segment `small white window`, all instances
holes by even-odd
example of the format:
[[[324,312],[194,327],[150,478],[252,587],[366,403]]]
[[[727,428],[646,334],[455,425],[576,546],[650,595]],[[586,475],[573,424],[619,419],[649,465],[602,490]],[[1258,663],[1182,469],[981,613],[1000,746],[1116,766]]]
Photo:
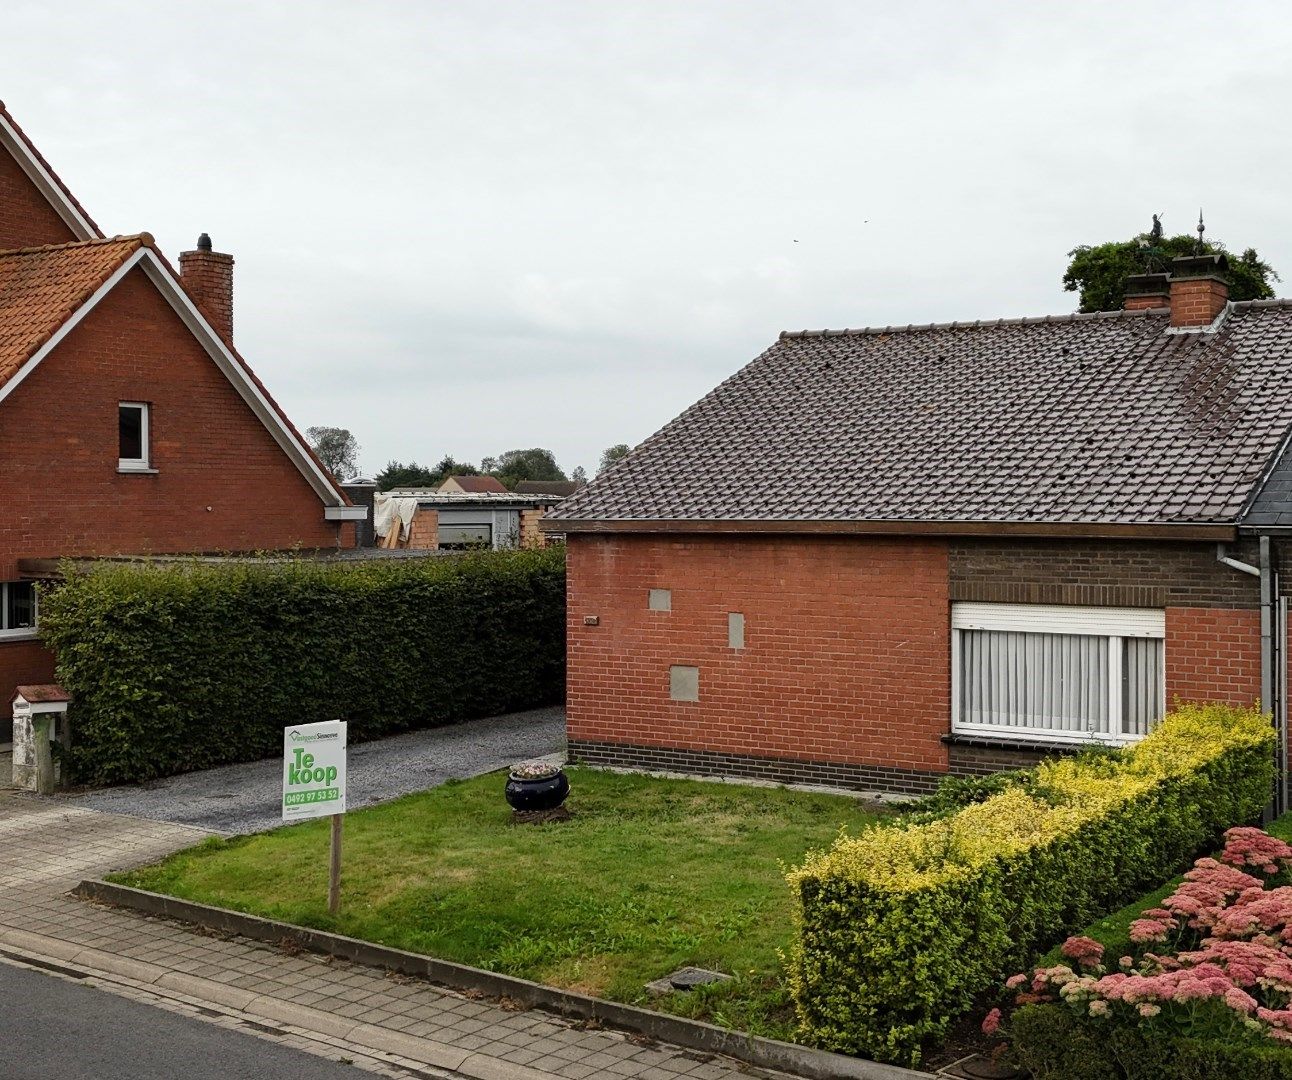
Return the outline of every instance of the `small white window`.
[[[1145,736],[1165,711],[1165,616],[1162,610],[997,604],[961,603],[952,607],[953,654],[952,659],[953,732],[1067,742],[1130,742]]]
[[[120,402],[119,407],[119,457],[118,468],[122,471],[146,471],[150,469],[149,439],[149,407],[146,403],[132,402]]]
[[[34,584],[30,582],[0,582],[0,639],[11,638],[27,638],[35,636],[37,624],[37,598]]]

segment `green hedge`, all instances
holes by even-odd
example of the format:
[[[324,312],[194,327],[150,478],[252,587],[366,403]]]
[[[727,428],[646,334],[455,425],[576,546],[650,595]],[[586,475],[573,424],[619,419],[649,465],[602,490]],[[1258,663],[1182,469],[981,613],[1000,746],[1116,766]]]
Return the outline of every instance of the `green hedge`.
[[[1292,1080],[1292,1049],[1255,1033],[1245,1040],[1223,1041],[1212,1039],[1182,1038],[1175,1034],[1079,1018],[1072,1010],[1054,1005],[1029,1005],[1017,1011],[1010,1018],[1010,1059],[1031,1074],[1032,1080]]]
[[[799,937],[790,962],[790,977],[805,1037],[819,1046],[895,1062],[918,1063],[922,1041],[943,1035],[953,1019],[970,1008],[974,998],[1024,966],[1031,954],[1172,876],[1226,828],[1255,819],[1271,792],[1274,736],[1268,719],[1256,710],[1217,706],[1187,706],[1167,716],[1151,736],[1122,753],[1045,761],[1027,779],[951,815],[899,829],[880,829],[841,839],[788,874],[797,902]]]
[[[134,781],[277,754],[285,726],[339,718],[349,720],[352,740],[561,702],[564,691],[564,549],[558,546],[541,551],[485,552],[456,557],[329,564],[299,560],[157,566],[132,564],[65,569],[65,582],[41,596],[41,634],[57,655],[57,679],[73,694],[71,766],[77,779],[99,783]]]

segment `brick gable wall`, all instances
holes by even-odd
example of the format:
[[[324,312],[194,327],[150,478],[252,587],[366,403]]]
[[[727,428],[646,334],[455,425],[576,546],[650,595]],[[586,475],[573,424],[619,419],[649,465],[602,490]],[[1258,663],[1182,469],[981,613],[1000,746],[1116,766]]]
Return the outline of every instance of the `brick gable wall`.
[[[0,250],[69,242],[78,239],[8,153],[0,148]]]
[[[927,776],[946,770],[946,749],[940,741],[949,711],[947,548],[941,541],[834,538],[592,537],[574,534],[568,545],[569,737],[574,751],[594,761],[597,746],[664,747],[720,754],[732,766],[747,758],[862,764],[859,786],[883,787],[885,776]],[[698,667],[699,701],[675,701],[670,696],[670,668],[674,664]],[[745,648],[728,647],[728,614],[744,614]],[[670,611],[648,609],[650,589],[669,590]]]
[[[337,546],[339,531],[346,546],[353,546],[354,525],[325,522],[321,500],[140,269],[134,270],[0,405],[0,507],[0,581],[17,578],[19,558],[205,551],[246,551]],[[151,406],[151,455],[157,475],[118,474],[117,403],[122,400],[147,401]],[[31,647],[0,644],[0,709],[31,662]]]

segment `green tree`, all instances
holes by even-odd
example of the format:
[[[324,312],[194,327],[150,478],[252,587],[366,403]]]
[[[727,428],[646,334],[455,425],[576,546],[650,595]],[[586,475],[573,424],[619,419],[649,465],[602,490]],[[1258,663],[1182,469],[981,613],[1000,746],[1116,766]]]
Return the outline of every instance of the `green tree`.
[[[406,464],[391,460],[374,479],[379,491],[410,487],[426,488],[438,486],[435,472],[414,462]]]
[[[358,472],[357,459],[360,447],[355,438],[348,429],[325,426],[313,426],[306,429],[306,437],[315,453],[330,472],[339,479],[343,480],[356,476]]]
[[[512,450],[504,452],[496,458],[486,458],[481,461],[480,471],[494,476],[512,489],[519,480],[567,480],[566,474],[559,468],[552,451],[541,448],[532,448],[525,450]]]
[[[630,452],[630,447],[624,443],[620,443],[607,448],[602,454],[598,468],[598,475],[604,471],[617,461],[626,456]]]
[[[1168,271],[1172,258],[1195,254],[1198,242],[1197,236],[1185,234],[1154,239],[1150,233],[1144,233],[1126,241],[1114,241],[1094,246],[1082,245],[1069,252],[1070,262],[1063,278],[1064,290],[1079,292],[1079,311],[1084,312],[1116,310],[1124,307],[1126,278],[1133,275]],[[1228,270],[1221,275],[1227,280],[1231,299],[1240,300],[1270,298],[1275,294],[1271,283],[1280,280],[1273,268],[1259,258],[1254,248],[1247,248],[1239,258],[1228,256]],[[1203,254],[1228,254],[1223,243],[1206,241],[1202,245]]]

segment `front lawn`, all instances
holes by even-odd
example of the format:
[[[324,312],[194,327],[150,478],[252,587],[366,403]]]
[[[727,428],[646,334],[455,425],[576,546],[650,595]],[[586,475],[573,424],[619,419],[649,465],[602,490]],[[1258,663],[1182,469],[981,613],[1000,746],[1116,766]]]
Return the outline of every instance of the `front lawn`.
[[[791,898],[782,870],[832,842],[842,827],[854,833],[880,816],[849,797],[686,780],[668,780],[571,768],[570,822],[514,827],[502,795],[504,774],[486,775],[348,814],[345,822],[342,912],[334,919],[326,911],[328,824],[325,819],[231,840],[210,840],[155,865],[114,878],[128,885],[340,933],[619,1001],[641,1003],[773,1037],[789,1037],[794,1021],[778,955],[792,943]],[[642,985],[688,964],[736,974],[734,983],[648,1000]]]

